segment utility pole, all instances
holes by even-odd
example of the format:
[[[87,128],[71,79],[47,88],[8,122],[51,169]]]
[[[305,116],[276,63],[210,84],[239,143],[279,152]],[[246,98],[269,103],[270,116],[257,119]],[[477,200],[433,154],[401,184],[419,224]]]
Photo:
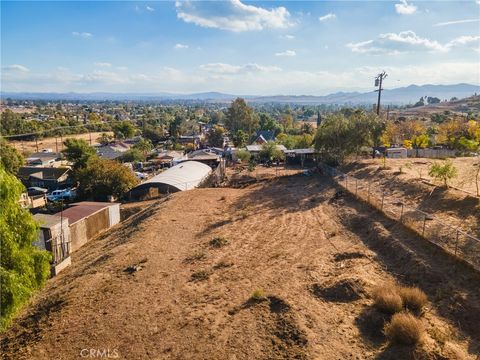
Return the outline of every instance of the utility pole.
[[[381,95],[382,89],[383,91],[382,84],[383,80],[387,77],[387,74],[384,70],[382,73],[378,74],[376,78],[375,79],[375,87],[379,86],[378,87],[378,88],[379,89],[374,91],[378,91],[378,97],[377,106],[376,110],[378,116],[380,112],[380,105]]]

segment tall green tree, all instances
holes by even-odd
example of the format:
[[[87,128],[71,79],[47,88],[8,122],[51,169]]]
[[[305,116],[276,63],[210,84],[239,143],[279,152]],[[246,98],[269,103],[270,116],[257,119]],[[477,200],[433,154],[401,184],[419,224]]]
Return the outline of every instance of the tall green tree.
[[[0,163],[0,246],[1,250],[0,265],[0,283],[1,287],[0,298],[1,307],[0,330],[4,330],[9,324],[16,311],[25,304],[35,291],[42,287],[49,276],[49,262],[51,258],[49,253],[36,248],[33,244],[37,236],[37,225],[29,211],[20,207],[19,202],[20,196],[24,189],[23,185],[11,174],[7,173]]]
[[[74,169],[79,168],[84,166],[91,157],[96,155],[95,149],[88,144],[86,140],[80,139],[69,138],[64,141],[64,146],[66,147],[62,151],[67,159],[72,162]]]
[[[146,156],[152,151],[153,147],[152,142],[148,139],[142,139],[134,145],[133,148],[142,152],[144,156]]]
[[[207,135],[207,139],[210,146],[217,147],[223,147],[225,130],[222,126],[216,125],[214,125]]]
[[[227,114],[225,121],[225,126],[229,129],[231,133],[235,133],[239,130],[246,132],[249,136],[258,129],[259,125],[259,119],[257,115],[251,107],[246,104],[245,100],[241,98],[237,98],[237,99],[233,101],[231,105],[228,109]]]
[[[99,201],[105,201],[109,195],[120,198],[139,182],[130,169],[116,161],[101,159],[95,156],[89,159],[86,165],[78,170],[76,176],[78,183],[78,195],[82,198],[90,198]]]
[[[126,120],[118,123],[114,125],[112,129],[114,133],[115,138],[118,139],[126,139],[130,138],[134,136],[136,132],[136,129],[132,122]]]
[[[0,138],[0,163],[2,163],[6,171],[12,174],[17,174],[18,170],[24,163],[24,159],[22,155],[13,147],[9,145],[5,139]]]

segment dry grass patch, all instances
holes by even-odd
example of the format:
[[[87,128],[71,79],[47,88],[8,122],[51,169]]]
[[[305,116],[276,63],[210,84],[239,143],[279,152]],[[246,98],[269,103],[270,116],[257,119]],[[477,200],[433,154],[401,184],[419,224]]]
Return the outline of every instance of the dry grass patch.
[[[404,287],[398,286],[398,292],[403,301],[403,305],[409,310],[414,311],[420,313],[427,303],[428,301],[427,295],[423,291],[416,287]]]
[[[251,300],[256,301],[261,301],[266,299],[266,295],[264,290],[260,288],[255,290],[254,290],[250,298]]]
[[[220,248],[224,246],[228,245],[229,242],[226,238],[222,237],[214,237],[209,243],[211,247],[216,248]]]
[[[382,312],[388,314],[393,314],[399,312],[403,309],[403,303],[402,299],[398,293],[395,285],[391,284],[387,284],[380,287],[376,288],[373,293],[374,304],[377,309]]]
[[[205,270],[201,270],[196,272],[191,275],[191,280],[194,281],[203,281],[208,279],[210,275],[211,274],[207,271]]]
[[[412,314],[403,312],[404,313],[398,313],[393,316],[390,322],[385,326],[384,331],[386,336],[391,343],[407,345],[414,345],[422,341],[424,336],[425,332],[422,322],[413,315]]]

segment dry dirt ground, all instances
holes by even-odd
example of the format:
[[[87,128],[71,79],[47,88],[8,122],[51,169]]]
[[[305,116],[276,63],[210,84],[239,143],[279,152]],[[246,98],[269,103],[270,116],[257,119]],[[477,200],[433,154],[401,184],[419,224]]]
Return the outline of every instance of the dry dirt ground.
[[[345,166],[342,170],[356,178],[371,182],[371,190],[376,192],[377,197],[381,197],[381,193],[385,190],[386,200],[390,202],[401,201],[411,208],[417,208],[434,215],[452,226],[460,228],[476,237],[480,237],[480,199],[473,195],[476,192],[472,173],[474,164],[480,160],[473,158],[457,158],[452,160],[458,171],[458,177],[452,181],[452,185],[470,191],[472,195],[454,188],[446,189],[442,186],[433,186],[428,183],[435,181],[428,176],[428,167],[436,160],[421,158],[415,159],[387,159],[387,169],[383,169],[383,161],[379,159],[360,160]],[[400,173],[400,166],[403,171]]]
[[[395,223],[344,194],[327,179],[319,176],[294,175],[259,183],[240,189],[199,189],[178,193],[154,203],[105,234],[93,240],[73,255],[72,266],[50,281],[1,337],[2,359],[81,359],[82,349],[105,351],[121,359],[446,359],[475,359],[480,353],[480,280],[478,276]],[[372,308],[371,292],[374,287],[392,280],[405,284],[418,286],[426,292],[431,302],[421,319],[428,333],[423,344],[415,349],[388,345],[382,333],[385,317]],[[261,301],[250,300],[252,293],[262,288],[267,298]],[[209,243],[215,238],[221,238],[215,244]]]
[[[41,151],[44,149],[50,149],[55,152],[56,150],[60,151],[63,149],[62,140],[64,141],[68,138],[72,138],[83,139],[90,143],[90,137],[91,139],[91,145],[95,145],[98,144],[98,139],[103,132],[92,132],[92,133],[69,135],[64,135],[62,138],[58,137],[57,138],[53,137],[40,139],[38,141],[38,150]],[[37,151],[36,141],[9,141],[9,144],[13,146],[18,150],[25,154],[29,154]],[[107,134],[112,135],[114,134],[111,132],[106,132]]]

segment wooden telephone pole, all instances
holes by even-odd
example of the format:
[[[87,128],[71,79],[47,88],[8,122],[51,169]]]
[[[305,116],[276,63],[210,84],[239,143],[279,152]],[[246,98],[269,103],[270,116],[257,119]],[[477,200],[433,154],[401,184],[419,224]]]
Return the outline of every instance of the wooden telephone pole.
[[[382,73],[378,74],[376,78],[375,79],[375,87],[379,86],[378,87],[378,89],[374,91],[378,91],[378,97],[377,106],[376,111],[378,116],[380,112],[380,107],[381,93],[383,89],[382,86],[383,81],[387,76],[387,74],[384,70]]]

